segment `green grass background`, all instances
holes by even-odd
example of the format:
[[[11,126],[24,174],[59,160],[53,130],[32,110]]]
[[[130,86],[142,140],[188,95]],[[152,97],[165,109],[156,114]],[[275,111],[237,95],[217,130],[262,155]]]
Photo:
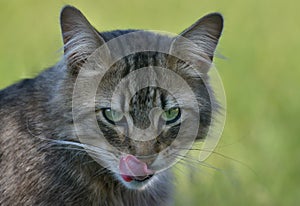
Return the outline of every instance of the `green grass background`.
[[[62,6],[66,4],[71,4],[82,10],[95,27],[100,30],[124,29],[131,28],[160,30],[178,33],[190,25],[200,17],[209,12],[218,11],[224,15],[225,21],[225,29],[218,50],[226,59],[216,58],[215,63],[223,80],[227,98],[227,120],[222,138],[216,150],[220,154],[212,154],[206,163],[215,166],[217,170],[204,167],[192,171],[183,169],[177,170],[176,205],[300,205],[300,127],[299,123],[300,113],[299,79],[300,33],[300,5],[299,1],[259,0],[230,0],[226,1],[210,0],[126,0],[112,0],[108,1],[98,0],[73,1],[69,0],[39,1],[35,0],[0,0],[0,88],[4,88],[22,78],[33,77],[43,69],[56,63],[61,55],[60,49],[62,45],[59,23],[59,13]]]

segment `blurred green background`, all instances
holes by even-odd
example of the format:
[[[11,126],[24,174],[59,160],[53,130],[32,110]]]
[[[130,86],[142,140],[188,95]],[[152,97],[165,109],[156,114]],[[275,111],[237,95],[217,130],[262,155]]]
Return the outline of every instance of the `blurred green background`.
[[[204,166],[196,169],[177,169],[177,177],[176,205],[300,205],[300,128],[299,124],[300,112],[299,80],[300,76],[298,61],[300,54],[300,11],[300,1],[258,0],[245,1],[235,0],[225,1],[209,0],[154,0],[150,1],[142,0],[129,0],[125,1],[117,0],[106,1],[98,0],[73,1],[65,0],[48,1],[18,0],[0,0],[0,88],[4,88],[22,78],[35,76],[43,69],[56,63],[61,55],[62,44],[59,23],[59,13],[62,6],[68,4],[78,7],[99,31],[132,28],[158,30],[179,33],[203,15],[213,11],[220,11],[225,17],[225,29],[217,51],[227,58],[216,58],[215,63],[223,80],[227,98],[227,118],[224,133],[215,153],[205,162],[217,168],[213,169]]]

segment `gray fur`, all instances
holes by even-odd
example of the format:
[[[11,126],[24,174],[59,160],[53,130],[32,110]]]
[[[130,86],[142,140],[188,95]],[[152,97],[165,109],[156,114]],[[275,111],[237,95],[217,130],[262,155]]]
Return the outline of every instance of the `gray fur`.
[[[173,174],[168,170],[155,174],[147,184],[139,189],[132,189],[121,183],[114,173],[114,169],[107,169],[101,166],[83,147],[74,130],[72,111],[72,99],[74,83],[82,65],[89,55],[101,45],[110,40],[127,33],[134,32],[134,30],[105,32],[101,33],[97,32],[77,9],[67,6],[62,10],[61,21],[65,54],[61,62],[45,71],[35,78],[24,80],[5,89],[0,92],[0,205],[4,206],[23,205],[106,205],[110,206],[159,205],[165,206],[173,204]],[[193,41],[195,45],[181,45],[180,41],[175,38],[144,31],[135,41],[145,45],[159,44],[180,52],[186,52],[191,64],[200,69],[203,79],[198,77],[191,66],[167,54],[148,52],[130,55],[114,64],[112,68],[105,76],[104,80],[100,85],[95,107],[105,105],[111,91],[123,77],[139,68],[160,66],[169,68],[184,78],[192,88],[197,97],[201,115],[198,139],[204,138],[210,123],[212,103],[207,88],[203,81],[206,77],[204,65],[201,70],[201,65],[210,63],[222,29],[222,17],[218,14],[213,14],[204,18],[185,31],[181,35]],[[128,107],[133,120],[132,124],[139,128],[145,128],[149,126],[150,122],[148,115],[154,107],[169,108],[177,103],[166,91],[156,88],[146,88],[133,95],[133,99],[126,100],[126,96],[119,103],[122,108]],[[119,133],[99,115],[99,125],[108,141],[123,151],[139,156],[147,156],[162,149],[171,143],[178,130],[176,126],[169,128],[163,128],[158,139],[161,143],[156,142],[142,143],[130,140]],[[119,158],[118,154],[113,154],[105,148],[99,148],[93,149],[93,154],[109,164]],[[135,83],[131,82],[125,90],[130,92]],[[131,42],[122,45],[117,49],[125,49]],[[107,48],[108,57],[112,48]]]

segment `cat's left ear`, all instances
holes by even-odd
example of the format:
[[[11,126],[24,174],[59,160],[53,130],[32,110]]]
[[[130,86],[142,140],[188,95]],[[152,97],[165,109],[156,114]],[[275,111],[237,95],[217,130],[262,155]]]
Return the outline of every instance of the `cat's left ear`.
[[[70,67],[72,73],[76,74],[80,68],[83,62],[96,50],[103,45],[105,46],[105,40],[101,36],[99,32],[94,28],[80,11],[74,7],[70,6],[66,6],[62,9],[60,18],[62,34],[63,38],[64,46],[64,55],[66,59],[68,67]],[[108,48],[105,52],[109,53]]]
[[[203,17],[196,22],[191,26],[185,30],[173,41],[171,49],[174,50],[170,52],[180,53],[180,55],[188,56],[193,55],[199,55],[203,58],[211,62],[213,59],[214,53],[220,37],[223,29],[223,18],[221,14],[217,13],[212,13]]]

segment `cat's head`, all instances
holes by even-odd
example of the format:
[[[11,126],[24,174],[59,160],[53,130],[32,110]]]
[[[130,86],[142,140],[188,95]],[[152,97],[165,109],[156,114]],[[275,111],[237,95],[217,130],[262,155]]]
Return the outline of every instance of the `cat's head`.
[[[74,120],[78,139],[89,154],[100,164],[114,173],[117,178],[129,188],[140,188],[149,184],[162,171],[170,166],[189,149],[193,142],[205,138],[212,120],[212,113],[217,104],[209,85],[207,73],[211,64],[217,44],[223,28],[223,20],[221,15],[217,13],[210,14],[202,18],[185,30],[178,36],[173,37],[146,31],[135,30],[104,32],[98,32],[76,8],[68,6],[61,11],[61,24],[64,43],[65,58],[64,62],[68,72],[68,78],[74,88],[73,97],[73,104]]]

